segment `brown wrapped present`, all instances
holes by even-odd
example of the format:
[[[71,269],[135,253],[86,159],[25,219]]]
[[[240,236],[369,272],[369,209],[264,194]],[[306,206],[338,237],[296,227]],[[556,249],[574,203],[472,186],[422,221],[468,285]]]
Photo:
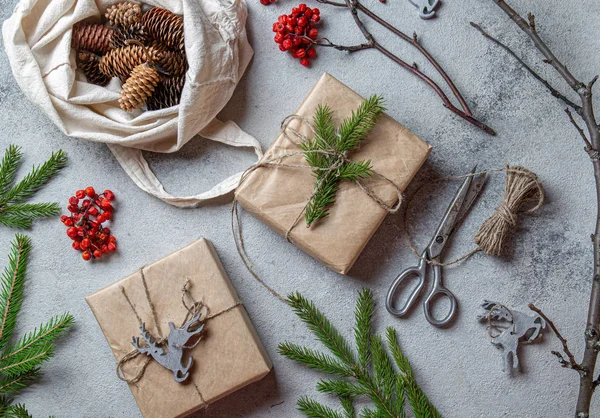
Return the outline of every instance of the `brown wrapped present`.
[[[201,239],[170,255],[91,295],[86,298],[118,362],[129,354],[130,359],[121,365],[122,378],[131,381],[129,386],[144,418],[161,418],[182,417],[194,412],[243,387],[264,377],[272,367],[270,360],[227,275],[211,243],[207,240]],[[147,330],[155,337],[169,333],[169,321],[178,327],[189,318],[187,310],[193,302],[187,302],[187,309],[182,302],[182,296],[186,296],[189,301],[203,302],[204,327],[200,341],[194,347],[184,351],[181,363],[185,366],[190,356],[194,359],[188,376],[182,384],[176,382],[172,371],[162,366],[150,357],[142,354],[133,356],[132,337],[140,337],[140,321],[144,323]],[[187,294],[182,295],[182,289],[187,289]],[[153,318],[158,318],[159,329]]]
[[[350,153],[349,158],[356,161],[371,160],[373,171],[378,174],[363,182],[381,202],[377,202],[356,184],[344,181],[340,182],[335,203],[329,208],[329,216],[307,228],[302,220],[297,222],[313,192],[314,178],[309,168],[297,167],[306,163],[297,143],[282,133],[265,154],[261,162],[269,161],[269,165],[253,169],[237,189],[236,198],[244,208],[303,250],[332,269],[343,274],[347,273],[388,213],[381,203],[391,207],[398,201],[398,189],[404,191],[430,153],[431,147],[399,123],[384,114],[359,149]],[[348,87],[328,74],[324,74],[298,109],[294,120],[289,126],[304,135],[310,136],[311,132],[305,121],[311,120],[318,105],[327,105],[333,110],[336,126],[361,104],[363,99]]]

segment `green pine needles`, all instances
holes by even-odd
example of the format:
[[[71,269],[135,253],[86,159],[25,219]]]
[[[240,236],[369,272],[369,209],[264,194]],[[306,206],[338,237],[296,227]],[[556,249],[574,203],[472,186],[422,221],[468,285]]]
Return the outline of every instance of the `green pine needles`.
[[[31,247],[30,239],[24,235],[17,235],[12,245],[8,263],[0,279],[0,417],[30,417],[23,405],[11,405],[13,396],[39,378],[40,374],[40,366],[53,355],[57,338],[62,334],[72,325],[74,320],[73,316],[67,313],[52,318],[46,323],[26,334],[18,340],[11,344],[14,329],[23,300],[27,265]]]
[[[327,354],[288,342],[279,345],[278,350],[280,354],[303,365],[331,376],[318,382],[317,387],[318,392],[337,396],[341,402],[342,410],[337,410],[324,405],[309,397],[301,397],[297,403],[298,409],[307,416],[313,418],[356,418],[354,403],[355,398],[367,397],[374,406],[361,409],[358,414],[362,418],[402,418],[406,417],[405,402],[407,398],[415,418],[441,418],[441,415],[430,402],[417,383],[409,361],[403,354],[398,344],[394,329],[388,326],[386,334],[387,351],[381,337],[372,333],[372,320],[374,312],[373,294],[368,288],[360,292],[355,312],[355,327],[356,353],[322,313],[313,304],[298,293],[291,294],[287,300],[295,312],[307,325],[309,329],[332,354]]]
[[[333,110],[328,106],[319,105],[313,117],[313,122],[315,134],[313,138],[302,142],[301,147],[307,162],[313,169],[313,174],[316,178],[314,188],[314,193],[305,210],[305,220],[308,227],[318,220],[328,216],[328,207],[334,203],[340,180],[353,182],[372,176],[371,160],[359,161],[350,161],[346,159],[346,154],[350,151],[356,149],[369,134],[384,111],[383,100],[382,96],[373,96],[363,102],[351,116],[343,121],[337,130],[333,121]]]
[[[19,182],[14,185],[16,173],[22,158],[21,148],[10,144],[0,162],[0,224],[10,227],[24,229],[31,227],[33,219],[56,215],[60,213],[59,203],[23,203],[33,195],[66,165],[67,159],[66,154],[61,150],[52,154],[49,160],[40,166],[35,167]]]

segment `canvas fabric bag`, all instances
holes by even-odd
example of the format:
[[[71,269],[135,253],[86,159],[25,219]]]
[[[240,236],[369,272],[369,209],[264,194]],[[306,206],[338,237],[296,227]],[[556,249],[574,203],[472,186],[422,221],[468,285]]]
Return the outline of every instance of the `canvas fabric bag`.
[[[197,135],[235,147],[251,147],[259,159],[262,155],[260,144],[231,121],[222,123],[215,117],[230,99],[253,54],[246,32],[247,7],[244,0],[144,0],[145,7],[161,7],[183,16],[186,52],[189,65],[180,104],[174,107],[153,111],[137,110],[131,113],[121,110],[118,103],[121,82],[116,78],[106,87],[90,84],[76,67],[75,53],[71,51],[72,26],[79,21],[94,19],[99,22],[106,9],[120,0],[23,0],[16,6],[14,14],[2,24],[4,44],[15,79],[28,99],[38,106],[68,136],[107,144],[125,171],[140,188],[170,204],[181,207],[192,207],[235,190],[242,173],[232,175],[206,191],[193,196],[177,197],[167,193],[144,159],[142,150],[165,153],[175,152]]]

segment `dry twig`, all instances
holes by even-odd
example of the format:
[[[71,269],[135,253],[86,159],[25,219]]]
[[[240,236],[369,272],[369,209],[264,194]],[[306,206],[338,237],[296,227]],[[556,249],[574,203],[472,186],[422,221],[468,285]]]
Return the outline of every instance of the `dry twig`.
[[[484,123],[474,118],[472,112],[461,93],[448,75],[441,66],[419,41],[416,32],[412,37],[399,30],[367,8],[357,0],[344,0],[344,3],[328,0],[316,0],[320,3],[338,7],[346,7],[350,12],[356,25],[364,36],[367,42],[357,45],[346,46],[334,44],[328,39],[320,39],[318,45],[352,53],[363,50],[374,49],[378,51],[425,82],[441,99],[444,106],[454,113],[480,129],[491,135],[495,135],[495,131]],[[420,70],[416,64],[410,64],[398,57],[380,44],[366,27],[359,17],[358,11],[363,13],[413,46],[429,61],[448,86],[460,107],[455,106],[439,84]]]
[[[566,361],[562,355],[562,354],[556,351],[550,352],[557,357],[562,367],[569,368],[580,371],[581,367],[576,361],[574,356],[570,350],[568,346],[567,341],[558,330],[554,323],[538,308],[534,304],[529,304],[528,307],[542,317],[550,327],[554,333],[561,342],[563,347],[563,351],[570,361]]]

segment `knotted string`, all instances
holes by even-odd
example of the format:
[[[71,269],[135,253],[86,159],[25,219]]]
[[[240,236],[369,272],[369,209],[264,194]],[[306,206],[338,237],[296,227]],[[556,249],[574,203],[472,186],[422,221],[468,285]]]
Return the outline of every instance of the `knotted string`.
[[[232,305],[213,314],[210,313],[210,309],[201,301],[195,301],[188,289],[189,279],[183,284],[182,291],[181,301],[186,310],[186,314],[182,322],[181,328],[189,319],[194,317],[204,309],[206,312],[203,319],[198,319],[197,326],[199,326],[207,321],[230,311],[243,304],[238,300]],[[142,366],[134,376],[130,378],[126,378],[123,368],[125,364],[142,354],[137,349],[133,349],[122,357],[119,361],[116,367],[116,373],[119,379],[131,384],[135,384],[140,381],[143,376],[146,369],[152,360],[152,357],[146,357]],[[159,337],[155,342],[159,346],[164,346],[168,341],[168,337],[163,336],[156,312],[154,304],[151,298],[145,277],[143,267],[139,270],[145,294]],[[127,294],[123,286],[119,286],[121,292],[137,319],[140,326],[144,323]],[[193,385],[200,399],[203,408],[209,407],[196,383],[192,381]],[[202,335],[191,345],[184,345],[183,349],[192,349],[196,347],[202,339]],[[185,300],[186,296],[192,301],[191,307]]]
[[[328,173],[332,173],[338,170],[345,164],[350,162],[346,152],[342,153],[331,147],[325,149],[288,152],[268,159],[264,159],[249,167],[242,175],[238,184],[237,189],[243,185],[252,172],[262,167],[281,167],[309,169],[313,171],[324,171]],[[261,279],[255,271],[245,249],[241,225],[241,220],[239,212],[239,202],[234,195],[231,211],[231,224],[232,232],[238,253],[246,267],[255,279],[272,294],[287,304],[287,300]],[[359,180],[353,182],[372,200],[389,213],[397,213],[401,207],[403,200],[403,193],[399,186],[393,181],[384,175],[373,170],[372,177],[378,177],[393,187],[397,195],[396,204],[390,205],[381,198],[368,186]],[[312,133],[316,135],[314,127],[310,121],[299,115],[294,114],[286,117],[281,123],[281,134],[291,143],[300,147],[302,143],[308,141],[308,137],[297,130],[289,126],[294,120],[298,120],[308,127]],[[290,164],[281,162],[288,158],[300,155],[304,156],[308,153],[320,154],[334,157],[330,166],[324,168],[301,164]],[[286,232],[285,237],[288,242],[293,243],[291,233],[301,220],[308,206],[316,194],[320,184],[317,182],[309,199]]]
[[[421,185],[408,201],[404,211],[404,230],[407,237],[410,250],[417,256],[429,264],[443,267],[458,263],[469,258],[480,251],[497,256],[501,255],[504,245],[513,229],[516,225],[519,213],[533,214],[541,207],[544,201],[544,190],[536,175],[528,169],[519,166],[511,167],[507,165],[503,168],[487,170],[458,176],[454,176],[433,180],[432,182]],[[506,172],[507,176],[505,186],[504,197],[502,202],[495,211],[480,227],[474,238],[477,247],[469,252],[451,261],[443,263],[427,259],[414,247],[409,228],[408,209],[412,201],[421,189],[434,183],[462,179],[495,172]],[[538,201],[535,206],[527,210],[520,210],[526,201],[534,199]]]

